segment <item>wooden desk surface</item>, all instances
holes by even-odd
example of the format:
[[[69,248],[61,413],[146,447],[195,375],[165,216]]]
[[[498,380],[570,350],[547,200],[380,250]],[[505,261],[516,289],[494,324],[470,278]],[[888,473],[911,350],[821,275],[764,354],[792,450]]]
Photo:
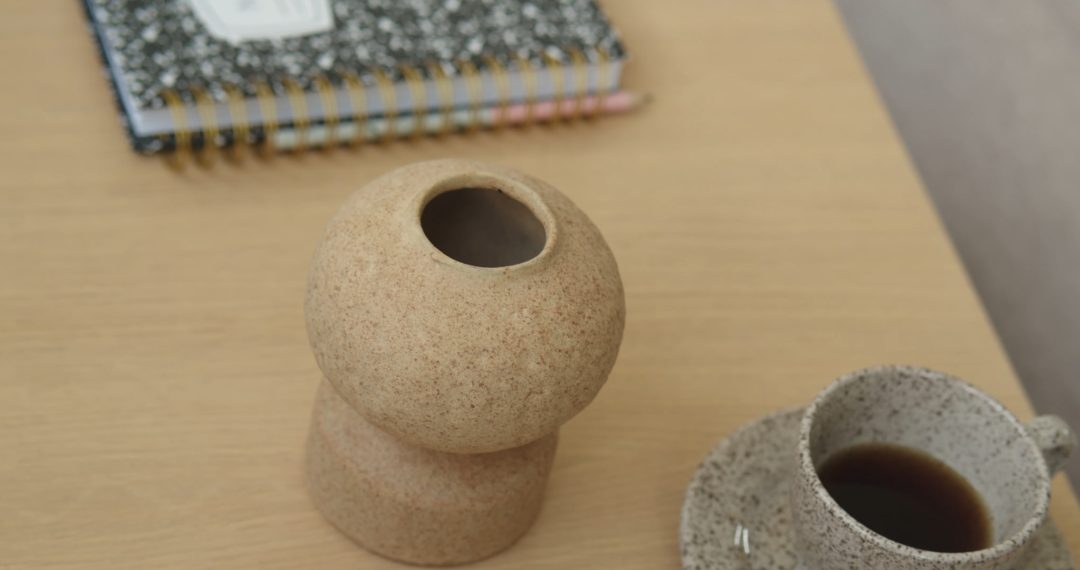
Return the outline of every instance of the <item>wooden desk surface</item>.
[[[967,377],[1028,419],[1030,408],[830,4],[826,0],[696,1],[677,5],[639,0],[606,3],[634,55],[626,83],[656,96],[653,105],[633,115],[599,122],[303,156],[178,174],[129,152],[76,2],[16,2],[0,21],[0,54],[3,64],[0,222],[0,566],[70,568],[373,568],[394,566],[357,548],[320,519],[303,492],[300,465],[309,409],[319,375],[307,348],[301,306],[308,257],[324,223],[349,192],[386,169],[417,160],[448,156],[494,160],[544,177],[570,195],[603,229],[620,262],[627,291],[628,323],[620,360],[596,403],[565,427],[546,506],[537,524],[517,546],[477,568],[678,568],[676,527],[684,488],[699,459],[721,436],[773,409],[803,404],[833,377],[851,369],[888,361],[927,365]],[[1080,551],[1080,511],[1060,476],[1052,511],[1075,551]]]

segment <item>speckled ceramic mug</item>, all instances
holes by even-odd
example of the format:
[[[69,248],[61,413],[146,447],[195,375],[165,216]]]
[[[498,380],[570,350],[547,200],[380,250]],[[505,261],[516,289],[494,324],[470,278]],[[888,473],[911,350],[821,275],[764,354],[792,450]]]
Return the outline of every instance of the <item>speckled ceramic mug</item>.
[[[858,371],[840,378],[824,390],[805,411],[798,440],[797,474],[791,496],[800,570],[923,570],[947,568],[954,570],[1004,570],[1022,567],[1025,551],[1047,516],[1051,475],[1062,467],[1076,441],[1074,436],[1061,419],[1046,415],[1024,424],[991,397],[952,376],[929,370],[902,366],[887,366]],[[861,443],[893,443],[930,453],[964,476],[980,494],[991,518],[993,544],[988,548],[972,552],[940,553],[910,547],[876,534],[844,511],[826,491],[816,471],[833,452]]]

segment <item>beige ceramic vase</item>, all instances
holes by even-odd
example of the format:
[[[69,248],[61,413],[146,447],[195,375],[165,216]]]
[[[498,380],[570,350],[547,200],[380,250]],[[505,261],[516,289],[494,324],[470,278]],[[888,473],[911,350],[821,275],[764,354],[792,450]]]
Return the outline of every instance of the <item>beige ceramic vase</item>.
[[[425,565],[459,564],[487,557],[509,546],[525,532],[537,515],[554,456],[557,428],[587,406],[605,382],[617,356],[625,318],[623,291],[615,260],[596,227],[570,200],[545,183],[507,169],[474,162],[447,160],[414,164],[384,175],[352,195],[329,223],[311,264],[305,311],[309,340],[325,379],[316,400],[307,452],[307,484],[317,508],[338,528],[365,547],[390,558]]]

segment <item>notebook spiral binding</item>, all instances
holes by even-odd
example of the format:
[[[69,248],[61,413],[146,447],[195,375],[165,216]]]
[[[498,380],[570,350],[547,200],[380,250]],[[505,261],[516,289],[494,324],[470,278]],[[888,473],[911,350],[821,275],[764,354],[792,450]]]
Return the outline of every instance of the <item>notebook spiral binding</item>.
[[[452,64],[453,72],[463,79],[467,92],[467,120],[454,123],[453,81],[440,64],[431,61],[421,69],[408,65],[398,66],[396,75],[404,80],[414,108],[429,109],[424,81],[431,80],[436,87],[439,128],[432,130],[426,127],[424,115],[402,117],[390,69],[373,68],[368,74],[369,82],[354,72],[318,75],[310,81],[313,91],[318,94],[324,117],[316,121],[308,108],[305,91],[294,77],[285,77],[252,85],[258,116],[253,115],[239,86],[225,85],[221,96],[225,99],[228,126],[219,125],[213,98],[206,88],[198,87],[182,91],[171,89],[163,91],[161,96],[170,112],[174,133],[159,136],[167,160],[175,166],[182,166],[193,157],[205,167],[213,163],[219,150],[228,148],[234,159],[241,158],[252,147],[265,156],[275,153],[278,132],[285,127],[296,134],[291,149],[298,151],[314,148],[328,149],[337,146],[357,147],[367,142],[381,143],[392,138],[415,139],[425,135],[440,136],[455,131],[471,133],[483,128],[495,130],[509,126],[507,111],[512,102],[524,106],[524,116],[513,121],[514,125],[527,126],[539,121],[534,110],[537,103],[537,69],[528,59],[518,56],[512,58],[513,69],[521,74],[525,91],[523,101],[510,101],[509,70],[494,57],[480,56],[481,61],[494,82],[496,97],[488,122],[481,119],[483,109],[481,75],[475,63],[461,59]],[[585,109],[588,58],[580,49],[567,50],[568,63],[546,53],[542,56],[544,66],[551,71],[557,112],[547,114],[543,120],[553,121],[589,118],[599,112],[609,91],[610,57],[600,48],[592,53],[598,72],[595,102]],[[368,102],[374,89],[382,103],[381,128],[376,129],[369,125]],[[292,118],[286,125],[282,122],[274,99],[283,94],[292,112]],[[335,81],[347,93],[348,109],[341,109],[335,92]],[[202,127],[194,130],[188,123],[187,108],[194,108]],[[570,92],[563,73],[567,64],[572,68],[574,93]],[[318,143],[311,143],[311,130],[317,126],[324,130]],[[351,136],[344,137],[342,125],[353,124]],[[573,101],[570,113],[560,111],[565,101]]]

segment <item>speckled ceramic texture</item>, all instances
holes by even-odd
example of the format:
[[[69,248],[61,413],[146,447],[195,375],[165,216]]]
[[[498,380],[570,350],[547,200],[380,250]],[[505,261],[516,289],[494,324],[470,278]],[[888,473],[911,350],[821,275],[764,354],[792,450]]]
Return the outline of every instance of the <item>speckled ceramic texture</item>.
[[[704,459],[688,487],[682,511],[680,538],[682,565],[685,570],[791,570],[797,567],[797,554],[790,499],[792,484],[796,476],[796,454],[803,408],[775,414],[748,424],[716,445]],[[1056,527],[1049,520],[1035,535],[1025,554],[1021,566],[1025,570],[1073,570],[1071,557]]]
[[[509,547],[526,532],[538,514],[555,452],[557,436],[553,433],[520,448],[485,454],[456,454],[427,450],[406,444],[364,420],[324,380],[317,395],[307,449],[306,478],[311,498],[322,514],[342,532],[366,548],[385,557],[420,565],[451,565],[482,559]]]
[[[330,222],[312,260],[305,311],[310,342],[318,365],[342,396],[369,421],[405,441],[427,448],[460,453],[487,452],[517,447],[545,436],[583,409],[601,389],[617,357],[625,318],[623,290],[615,259],[597,228],[569,199],[548,184],[511,170],[476,162],[444,160],[414,164],[391,172],[353,194]],[[419,222],[425,206],[440,193],[463,188],[495,189],[525,205],[544,227],[545,241],[537,256],[505,267],[480,267],[456,261],[432,245]]]
[[[998,570],[1019,568],[1027,549],[1046,519],[1050,490],[1048,465],[1038,444],[1021,423],[1000,404],[968,384],[939,372],[903,366],[887,366],[860,371],[844,376],[825,389],[807,409],[800,427],[797,470],[792,491],[792,511],[801,567],[816,570],[876,568],[902,570],[945,568],[961,570]],[[872,442],[892,443],[928,452],[965,477],[981,495],[992,519],[992,547],[978,551],[958,553],[931,552],[902,545],[873,532],[846,513],[827,493],[815,470],[836,451],[858,444]],[[1033,426],[1039,431],[1056,425],[1064,431],[1056,437],[1040,436],[1041,441],[1071,441],[1071,436],[1064,424],[1042,419]],[[1049,457],[1068,453],[1068,443],[1046,450]]]

